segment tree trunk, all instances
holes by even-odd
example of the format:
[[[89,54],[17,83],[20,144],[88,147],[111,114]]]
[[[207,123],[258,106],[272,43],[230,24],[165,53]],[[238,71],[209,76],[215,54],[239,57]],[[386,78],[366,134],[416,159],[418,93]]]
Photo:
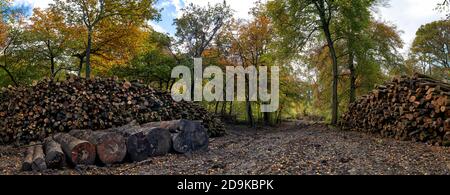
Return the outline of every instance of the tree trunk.
[[[254,128],[255,127],[255,123],[253,115],[252,110],[251,102],[250,102],[248,97],[247,96],[246,103],[247,119],[250,127]]]
[[[68,134],[67,134],[60,133],[53,136],[53,139],[61,145],[63,150],[67,157],[73,165],[92,165],[95,163],[96,155],[96,151],[95,146],[87,141],[81,140],[74,137]]]
[[[349,57],[349,62],[350,78],[350,95],[349,99],[350,103],[352,103],[356,101],[356,74],[354,64],[354,56],[353,52],[350,52]]]
[[[55,74],[55,64],[54,59],[52,56],[50,60],[51,62],[51,78],[54,79],[56,75]]]
[[[78,73],[78,77],[82,78],[81,77],[82,71],[84,58],[81,54],[78,58],[79,58],[79,64]]]
[[[176,82],[173,78],[172,81],[170,85],[170,87],[168,91],[170,92],[173,87],[173,86]]]
[[[221,102],[217,101],[216,100],[215,109],[215,114],[218,114],[218,110],[219,104]]]
[[[45,152],[46,156],[45,157],[45,161],[46,163],[48,168],[54,169],[58,169],[62,168],[65,164],[66,160],[65,159],[65,155],[60,144],[59,144],[50,137],[45,140]]]
[[[255,123],[252,111],[252,108],[250,100],[250,90],[246,90],[246,107],[247,117],[248,123],[250,127],[255,128]],[[249,78],[247,74],[245,77],[246,82],[246,86],[249,86]]]
[[[233,113],[233,101],[230,102],[229,113],[230,118],[231,117]]]
[[[90,79],[91,73],[91,64],[90,59],[91,55],[92,41],[92,28],[89,28],[88,31],[88,40],[86,52],[86,78],[89,79]]]
[[[170,86],[171,86],[170,82],[171,84],[171,79],[169,79],[168,81],[167,79],[166,86],[166,91],[170,92],[171,90]]]
[[[330,52],[332,61],[332,80],[333,78],[332,87],[332,117],[331,124],[333,125],[337,125],[338,119],[338,65],[336,53],[330,30],[330,22],[333,16],[332,15],[327,13],[327,8],[329,13],[333,12],[332,11],[330,7],[330,5],[326,6],[324,0],[319,0],[321,1],[316,1],[315,4],[317,11],[319,12],[321,25],[323,31],[325,35]]]
[[[275,123],[280,124],[281,122],[282,116],[282,112],[284,107],[282,106],[281,106],[278,112],[277,117],[277,122]]]
[[[19,86],[11,72],[8,70],[6,66],[0,66],[8,75],[13,83],[16,87]]]
[[[221,116],[225,116],[226,112],[226,108],[227,102],[225,101],[222,102]]]
[[[264,112],[263,115],[264,124],[266,125],[270,125],[270,113],[266,112]]]
[[[430,62],[429,67],[429,75],[432,76],[432,64]]]
[[[326,36],[327,41],[331,56],[332,60],[333,67],[332,68],[332,76],[333,80],[332,85],[332,115],[331,124],[333,125],[337,125],[338,119],[338,66],[335,48],[334,47],[334,43],[332,39],[331,34],[328,23],[324,22],[323,25],[323,29]]]
[[[47,49],[49,50],[50,66],[51,64],[50,70],[51,68],[50,72],[51,70],[51,79],[54,79],[56,73],[55,72],[55,65],[54,56],[51,48],[51,44],[50,40],[47,40]]]

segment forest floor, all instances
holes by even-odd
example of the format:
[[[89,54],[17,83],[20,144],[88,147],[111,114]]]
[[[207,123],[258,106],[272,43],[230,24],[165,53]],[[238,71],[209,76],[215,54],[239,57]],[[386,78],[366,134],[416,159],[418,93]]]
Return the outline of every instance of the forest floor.
[[[42,173],[26,173],[20,172],[20,168],[24,150],[10,147],[0,147],[0,174],[48,174],[81,175],[104,174],[124,175],[199,174],[203,175],[210,174],[239,174],[314,175],[318,174],[333,175],[351,175],[360,174],[391,175],[408,174],[420,175],[441,174],[450,175],[450,148],[431,146],[420,143],[393,140],[358,132],[343,131],[329,128],[325,125],[317,124],[306,125],[299,122],[289,122],[275,128],[259,128],[255,130],[242,126],[228,126],[229,136],[211,139],[209,150],[205,152],[198,152],[191,155],[181,155],[171,154],[166,156],[152,158],[144,162],[119,165],[114,165],[107,167],[84,166],[73,169],[55,170],[49,170]]]

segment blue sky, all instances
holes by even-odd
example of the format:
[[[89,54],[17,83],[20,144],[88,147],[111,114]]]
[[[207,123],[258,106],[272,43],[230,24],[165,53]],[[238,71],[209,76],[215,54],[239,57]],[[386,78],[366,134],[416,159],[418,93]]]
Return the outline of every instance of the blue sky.
[[[176,30],[174,26],[173,25],[173,20],[178,16],[179,10],[177,9],[180,9],[185,6],[184,1],[173,0],[175,1],[160,1],[156,4],[158,9],[164,9],[161,13],[161,21],[157,22],[151,22],[151,24],[155,30],[162,32],[168,33],[173,36],[175,34]],[[178,5],[174,4],[176,3],[180,3]]]
[[[378,9],[378,13],[376,15],[376,19],[388,22],[395,25],[402,31],[401,36],[406,45],[406,46],[402,53],[406,53],[415,36],[415,33],[421,25],[444,18],[445,14],[443,13],[439,13],[434,9],[438,2],[442,2],[442,0],[391,0],[389,2],[390,6],[381,8]],[[175,28],[173,25],[173,20],[181,15],[181,9],[186,5],[192,3],[203,6],[207,5],[209,3],[213,4],[223,2],[223,0],[159,0],[157,4],[157,8],[163,8],[162,17],[162,21],[158,22],[150,22],[154,29],[160,32],[168,33],[171,35],[175,35]],[[258,0],[227,0],[228,3],[235,12],[234,16],[238,18],[248,18],[249,16],[248,12],[253,5]],[[16,5],[24,5],[32,7],[46,8],[53,0],[14,0]]]

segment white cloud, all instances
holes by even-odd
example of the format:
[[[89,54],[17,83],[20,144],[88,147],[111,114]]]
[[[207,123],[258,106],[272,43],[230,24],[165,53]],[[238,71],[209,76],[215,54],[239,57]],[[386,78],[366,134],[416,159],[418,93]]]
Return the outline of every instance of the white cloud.
[[[25,4],[30,5],[34,8],[41,8],[43,9],[48,7],[51,2],[52,4],[53,0],[14,0],[13,4],[18,5]]]
[[[162,33],[168,33],[168,31],[158,24],[152,21],[150,21],[149,24],[155,31]]]
[[[396,25],[398,29],[403,31],[402,38],[405,43],[405,47],[403,51],[405,53],[408,51],[415,37],[415,33],[420,27],[422,25],[438,20],[443,19],[445,15],[444,13],[440,13],[437,11],[435,9],[438,3],[442,2],[442,0],[393,0],[389,2],[390,6],[381,8],[377,18],[384,21],[388,21]]]
[[[183,8],[183,4],[182,0],[170,0],[171,4],[174,6],[176,11],[173,15],[173,17],[176,17],[177,18],[181,16],[181,9]]]
[[[234,16],[237,18],[244,18],[242,19],[250,18],[250,14],[249,13],[250,9],[254,7],[257,0],[226,0],[227,3],[235,12]],[[185,5],[192,3],[196,5],[205,6],[209,3],[212,5],[223,2],[223,0],[185,0]]]

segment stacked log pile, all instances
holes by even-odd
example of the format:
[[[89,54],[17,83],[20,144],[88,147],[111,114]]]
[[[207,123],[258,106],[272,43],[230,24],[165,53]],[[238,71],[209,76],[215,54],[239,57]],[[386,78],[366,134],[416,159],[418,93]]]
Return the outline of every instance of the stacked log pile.
[[[127,125],[102,131],[80,130],[73,130],[68,133],[59,133],[45,139],[44,144],[34,143],[27,148],[22,166],[23,171],[42,171],[48,168],[55,169],[60,169],[67,165],[75,166],[84,165],[106,165],[117,164],[127,162],[137,162],[145,160],[150,157],[163,156],[171,152],[179,154],[185,154],[197,151],[203,151],[208,148],[209,140],[206,129],[203,126],[201,121],[177,120],[138,125],[135,121]]]
[[[160,92],[138,82],[121,81],[116,78],[109,78],[83,79],[69,75],[65,81],[58,82],[47,79],[37,83],[30,87],[14,87],[2,88],[0,94],[0,144],[26,144],[32,141],[41,141],[50,135],[60,132],[68,132],[74,129],[102,130],[125,125],[135,120],[140,124],[151,122],[183,119],[194,120],[201,120],[211,137],[222,136],[225,132],[222,122],[199,105],[189,102],[175,102],[169,93]]]
[[[427,143],[433,145],[439,145],[450,146],[450,84],[438,81],[425,75],[416,74],[412,77],[408,77],[404,76],[396,78],[382,86],[378,86],[369,94],[361,97],[354,103],[350,104],[348,113],[344,114],[341,122],[344,129],[348,129],[381,134],[381,136],[395,138],[399,140],[409,140]]]

